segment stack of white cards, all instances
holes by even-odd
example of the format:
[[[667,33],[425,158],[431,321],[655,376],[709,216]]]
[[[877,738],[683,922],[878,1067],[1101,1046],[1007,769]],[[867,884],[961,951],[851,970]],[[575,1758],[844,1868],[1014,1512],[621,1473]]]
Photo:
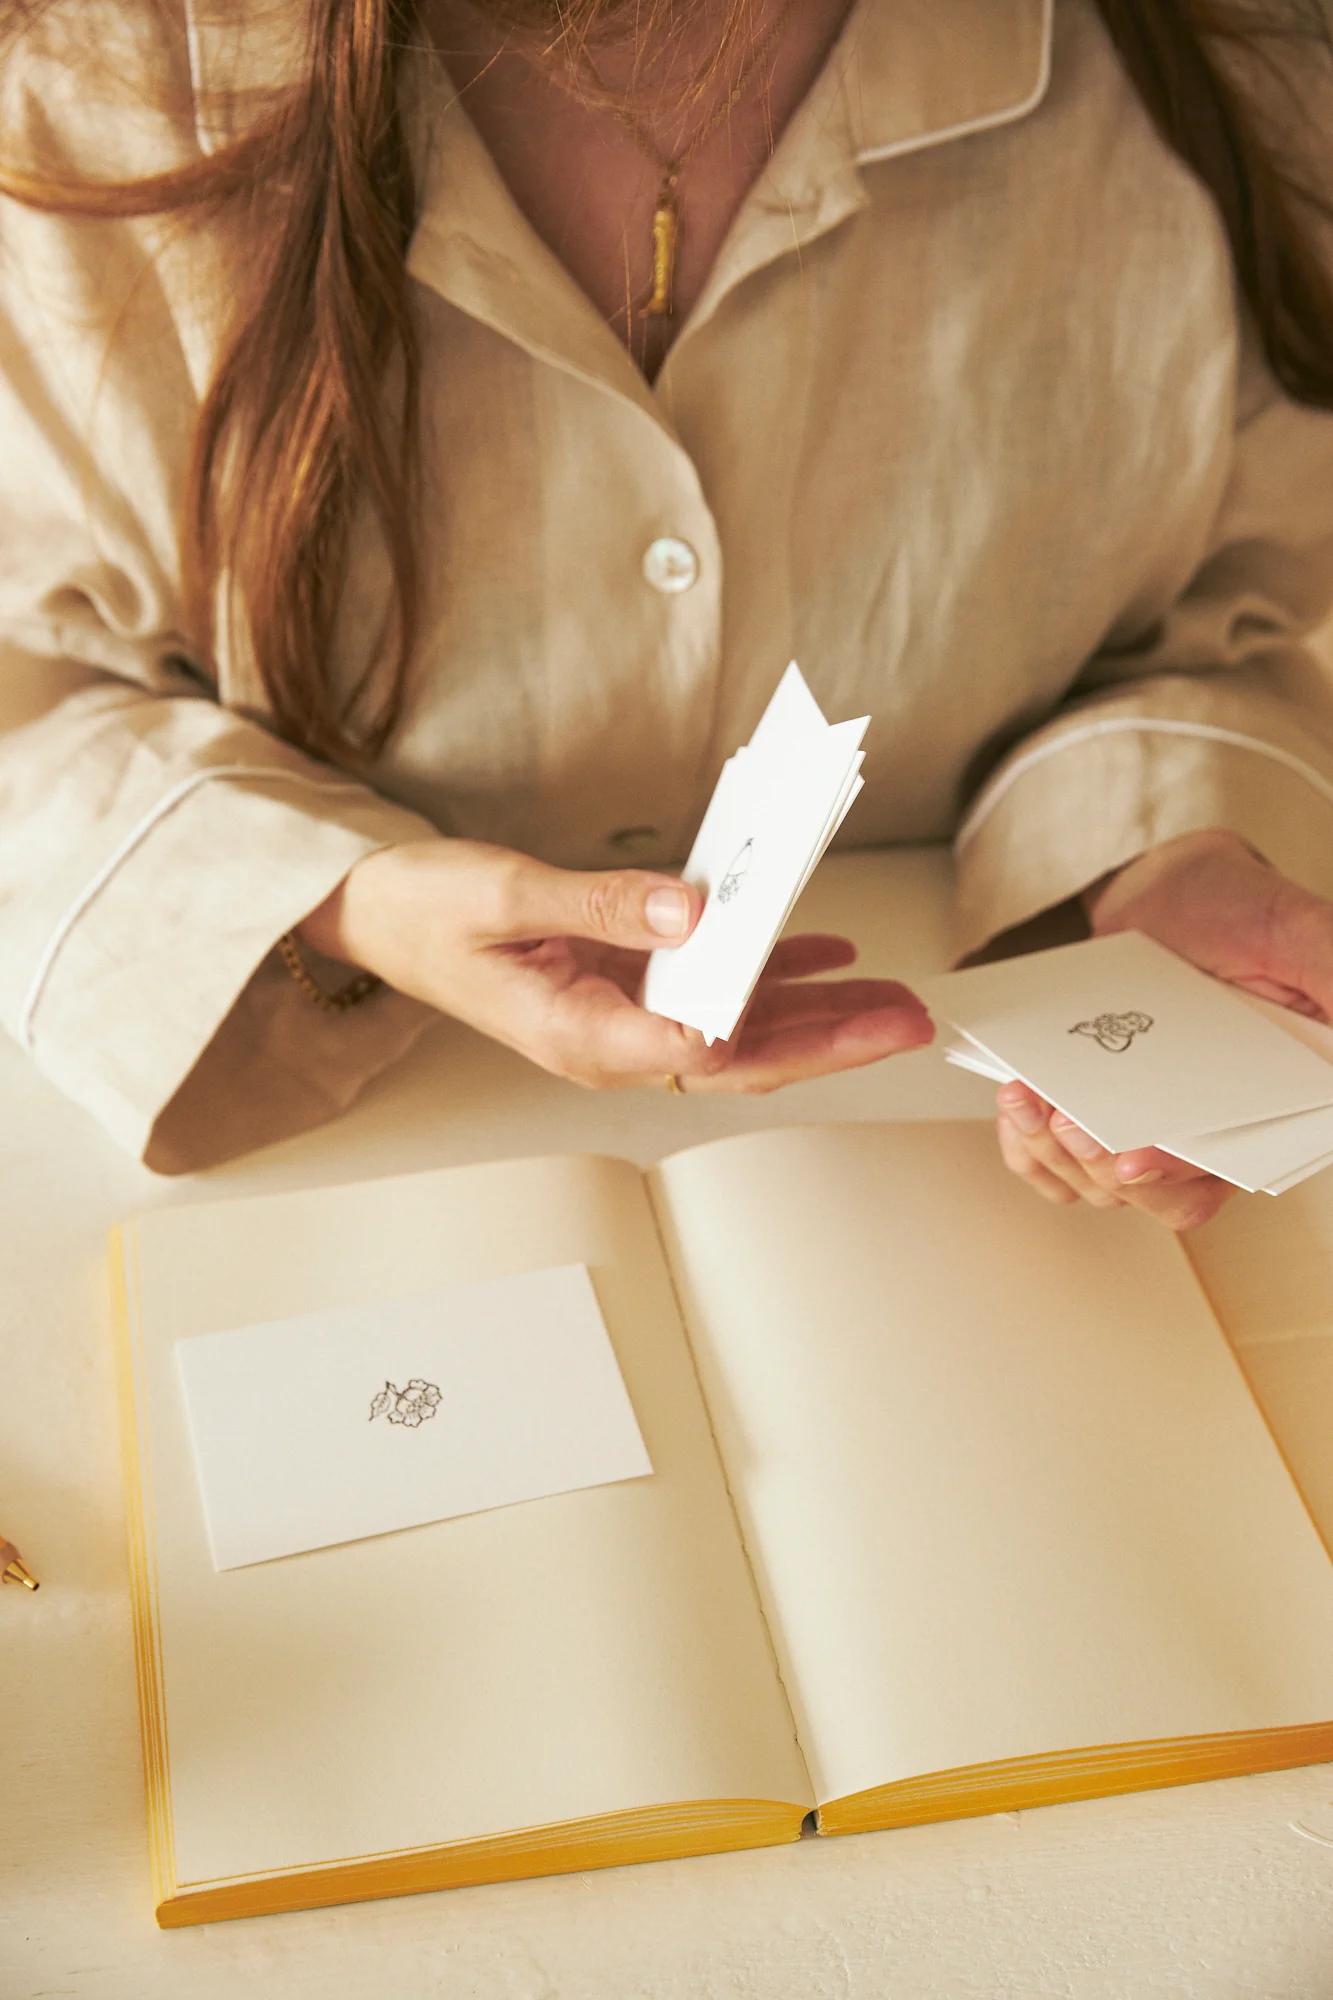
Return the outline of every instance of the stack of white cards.
[[[730,1038],[797,900],[863,784],[861,744],[870,718],[828,724],[794,660],[790,663],[751,738],[724,766],[687,862],[683,878],[704,892],[706,905],[695,929],[682,946],[652,952],[647,965],[641,1003],[650,1011],[700,1030],[708,1043]]]
[[[1156,1146],[1246,1190],[1279,1194],[1333,1163],[1333,1030],[1214,980],[1141,933],[1127,932],[940,976],[917,989],[931,1011],[958,1032],[954,1042],[940,1044],[949,1061],[1000,1083],[1021,1080],[1114,1153]]]

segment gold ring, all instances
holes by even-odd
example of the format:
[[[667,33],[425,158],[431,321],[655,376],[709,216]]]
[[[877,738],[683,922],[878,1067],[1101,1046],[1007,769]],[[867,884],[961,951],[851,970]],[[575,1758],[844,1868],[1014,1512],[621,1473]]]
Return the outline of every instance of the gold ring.
[[[675,1073],[666,1075],[665,1086],[668,1092],[674,1094],[684,1094],[683,1086]]]

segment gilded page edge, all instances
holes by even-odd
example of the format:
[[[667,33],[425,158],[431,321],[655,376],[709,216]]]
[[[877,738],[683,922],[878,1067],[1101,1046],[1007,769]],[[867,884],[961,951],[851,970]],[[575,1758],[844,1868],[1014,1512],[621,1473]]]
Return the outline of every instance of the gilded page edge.
[[[802,1804],[761,1800],[713,1800],[651,1809],[644,1814],[619,1814],[396,1855],[355,1857],[334,1864],[200,1885],[159,1901],[154,1912],[159,1927],[169,1929],[241,1917],[282,1913],[364,1900],[529,1879],[558,1874],[787,1844],[799,1839],[809,1810]]]
[[[932,1773],[823,1802],[816,1814],[816,1832],[832,1837],[964,1818],[1333,1762],[1333,1724],[1333,1720],[1261,1731],[1225,1732],[1209,1735],[1087,1748],[1038,1757]],[[958,1789],[945,1789],[945,1780],[963,1781]]]
[[[122,1475],[140,1742],[146,1801],[150,1872],[156,1902],[175,1894],[174,1844],[159,1624],[155,1614],[155,1593],[149,1576],[156,1568],[151,1512],[151,1461],[139,1417],[140,1345],[132,1289],[137,1280],[137,1239],[131,1219],[107,1230],[107,1256],[120,1434]]]

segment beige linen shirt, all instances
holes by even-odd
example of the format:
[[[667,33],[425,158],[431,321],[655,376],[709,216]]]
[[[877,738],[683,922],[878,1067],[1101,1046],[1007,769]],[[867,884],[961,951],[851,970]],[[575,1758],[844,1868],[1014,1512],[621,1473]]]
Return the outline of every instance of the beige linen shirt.
[[[419,57],[412,91],[424,176],[409,264],[422,347],[424,613],[409,714],[370,784],[304,757],[269,732],[251,661],[225,647],[215,687],[184,671],[175,528],[192,423],[216,353],[237,236],[148,221],[79,223],[0,204],[0,1017],[50,1077],[160,1171],[196,1166],[333,1115],[422,1031],[430,1010],[387,990],[341,1018],[320,1015],[285,975],[274,942],[371,849],[434,829],[501,842],[570,865],[669,864],[683,857],[718,771],[794,654],[831,717],[870,712],[865,789],[841,837],[854,844],[954,839],[962,950],[1060,901],[1146,846],[1199,825],[1226,824],[1310,886],[1333,893],[1333,697],[1303,639],[1333,604],[1333,421],[1280,395],[1239,308],[1225,235],[1208,196],[1153,131],[1089,0],[858,0],[830,57],[744,204],[654,387],[518,209],[443,71]],[[4,73],[4,130],[92,174],[166,167],[236,130],[247,87],[281,80],[302,11],[296,0],[180,16],[110,0],[102,42],[81,0],[79,47],[103,52],[92,74],[41,30]],[[368,529],[357,535],[333,674],[354,677],[386,591],[384,551]]]

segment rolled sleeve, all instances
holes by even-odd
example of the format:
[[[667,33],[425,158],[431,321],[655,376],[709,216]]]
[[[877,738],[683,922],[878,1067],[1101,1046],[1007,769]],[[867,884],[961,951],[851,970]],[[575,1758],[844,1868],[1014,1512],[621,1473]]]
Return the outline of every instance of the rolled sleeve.
[[[963,955],[1071,897],[1149,848],[1191,831],[1222,826],[1236,832],[1283,873],[1333,898],[1333,762],[1309,739],[1298,748],[1265,710],[1253,719],[1235,713],[1235,702],[1198,700],[1201,691],[1189,684],[1166,683],[1128,705],[1102,704],[1035,736],[989,789],[957,839],[957,948]]]
[[[1321,893],[1333,895],[1333,675],[1314,635],[1333,611],[1333,414],[1289,401],[1270,374],[1249,316],[1239,314],[1234,437],[1223,494],[1195,572],[1172,602],[1129,608],[1051,715],[1009,747],[969,806],[956,836],[958,950],[965,954],[1065,901],[1146,849],[1187,832],[1219,826],[1234,830],[1282,871]],[[1152,546],[1151,523],[1144,522],[1145,557]]]
[[[177,1172],[206,1165],[332,1117],[424,1030],[433,1010],[386,988],[340,1014],[324,1013],[295,985],[273,950],[276,940],[326,897],[357,861],[379,848],[434,832],[431,823],[204,699],[114,688],[95,675],[37,717],[0,735],[0,1017],[53,1083],[89,1110],[115,1139],[160,1172]],[[317,961],[336,980],[349,971]]]
[[[324,1013],[297,987],[272,951],[276,940],[321,902],[361,858],[396,840],[422,836],[422,822],[355,788],[301,781],[277,770],[249,775],[204,772],[180,797],[163,792],[163,809],[112,868],[94,870],[73,903],[59,914],[18,1003],[18,1036],[53,1083],[92,1112],[113,1138],[159,1171],[187,1171],[319,1122],[348,1105],[370,1079],[405,1050],[433,1016],[430,1009],[386,988],[338,1015]],[[198,1066],[187,1100],[167,1109]],[[243,1016],[219,1033],[244,993]]]

